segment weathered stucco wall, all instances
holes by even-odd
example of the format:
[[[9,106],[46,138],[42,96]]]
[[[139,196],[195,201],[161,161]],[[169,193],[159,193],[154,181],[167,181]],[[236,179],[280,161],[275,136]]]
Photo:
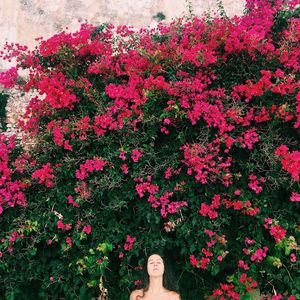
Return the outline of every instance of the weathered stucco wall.
[[[217,0],[50,0],[0,0],[0,43],[7,41],[12,41],[31,46],[35,43],[34,39],[41,36],[48,37],[62,30],[67,26],[73,29],[78,28],[78,19],[85,20],[94,24],[98,24],[102,22],[111,22],[115,24],[124,24],[138,27],[150,25],[152,21],[152,16],[160,12],[165,14],[167,22],[175,17],[182,16],[188,12],[188,7],[187,3],[190,2],[196,14],[199,14],[205,11],[216,9],[217,5]],[[244,4],[244,0],[222,0],[228,15],[241,14],[243,10]]]

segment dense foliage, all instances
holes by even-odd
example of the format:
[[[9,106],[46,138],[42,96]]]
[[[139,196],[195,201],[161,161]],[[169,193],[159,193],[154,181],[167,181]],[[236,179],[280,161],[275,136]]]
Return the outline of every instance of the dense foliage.
[[[183,299],[251,299],[251,289],[258,287],[262,293],[273,299],[300,299],[299,243],[300,107],[300,22],[298,1],[249,1],[244,15],[240,17],[210,17],[177,20],[169,25],[159,24],[156,29],[142,29],[137,32],[125,26],[83,24],[77,33],[63,32],[43,41],[33,52],[19,45],[6,45],[2,58],[16,59],[16,67],[0,74],[0,81],[5,88],[17,87],[26,93],[35,92],[19,125],[24,135],[21,143],[0,135],[0,293],[6,299],[90,299],[99,295],[99,276],[112,300],[127,299],[131,289],[141,286],[141,269],[147,255],[159,251],[172,262],[175,279]],[[21,78],[17,75],[20,69],[27,71],[28,76]]]
[[[3,131],[7,129],[6,118],[6,110],[7,100],[9,96],[9,95],[4,93],[0,91],[0,131]]]

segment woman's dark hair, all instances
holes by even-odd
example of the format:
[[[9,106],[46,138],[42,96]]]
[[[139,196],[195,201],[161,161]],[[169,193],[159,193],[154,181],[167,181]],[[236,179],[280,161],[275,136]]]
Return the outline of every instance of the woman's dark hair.
[[[173,271],[172,266],[167,256],[165,256],[162,254],[158,252],[153,252],[146,258],[144,263],[143,270],[143,276],[142,280],[143,284],[143,296],[141,297],[144,297],[145,292],[148,291],[149,287],[149,275],[147,271],[147,266],[148,260],[150,256],[155,254],[160,256],[163,260],[164,264],[163,285],[163,287],[171,291],[177,291],[174,280]]]

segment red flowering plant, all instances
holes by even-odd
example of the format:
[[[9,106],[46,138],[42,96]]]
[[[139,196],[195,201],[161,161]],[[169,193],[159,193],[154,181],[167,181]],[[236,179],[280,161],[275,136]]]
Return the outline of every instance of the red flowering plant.
[[[299,299],[299,197],[300,106],[299,73],[300,65],[299,6],[297,1],[247,1],[245,13],[242,17],[206,17],[177,20],[168,25],[160,24],[155,29],[143,28],[137,31],[129,27],[106,24],[95,26],[84,23],[76,33],[62,32],[42,41],[33,52],[19,45],[6,45],[2,58],[16,58],[16,67],[1,74],[0,81],[5,88],[18,87],[22,92],[34,94],[19,125],[22,132],[24,149],[18,146],[19,157],[8,155],[7,141],[2,143],[0,204],[4,209],[1,214],[0,251],[0,293],[8,299],[12,297],[41,298],[89,299],[99,295],[98,283],[100,277],[111,299],[127,299],[130,290],[143,285],[142,268],[148,254],[161,251],[173,263],[175,279],[183,299],[252,299],[252,289],[259,289],[263,296],[275,299]],[[27,77],[19,78],[19,69],[27,70]],[[15,200],[18,205],[10,205]]]

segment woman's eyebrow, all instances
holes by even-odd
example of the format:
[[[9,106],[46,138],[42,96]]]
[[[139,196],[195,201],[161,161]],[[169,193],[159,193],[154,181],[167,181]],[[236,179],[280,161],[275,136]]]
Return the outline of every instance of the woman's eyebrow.
[[[161,262],[162,260],[158,258],[159,259],[151,259],[150,258],[149,263],[154,261]]]

